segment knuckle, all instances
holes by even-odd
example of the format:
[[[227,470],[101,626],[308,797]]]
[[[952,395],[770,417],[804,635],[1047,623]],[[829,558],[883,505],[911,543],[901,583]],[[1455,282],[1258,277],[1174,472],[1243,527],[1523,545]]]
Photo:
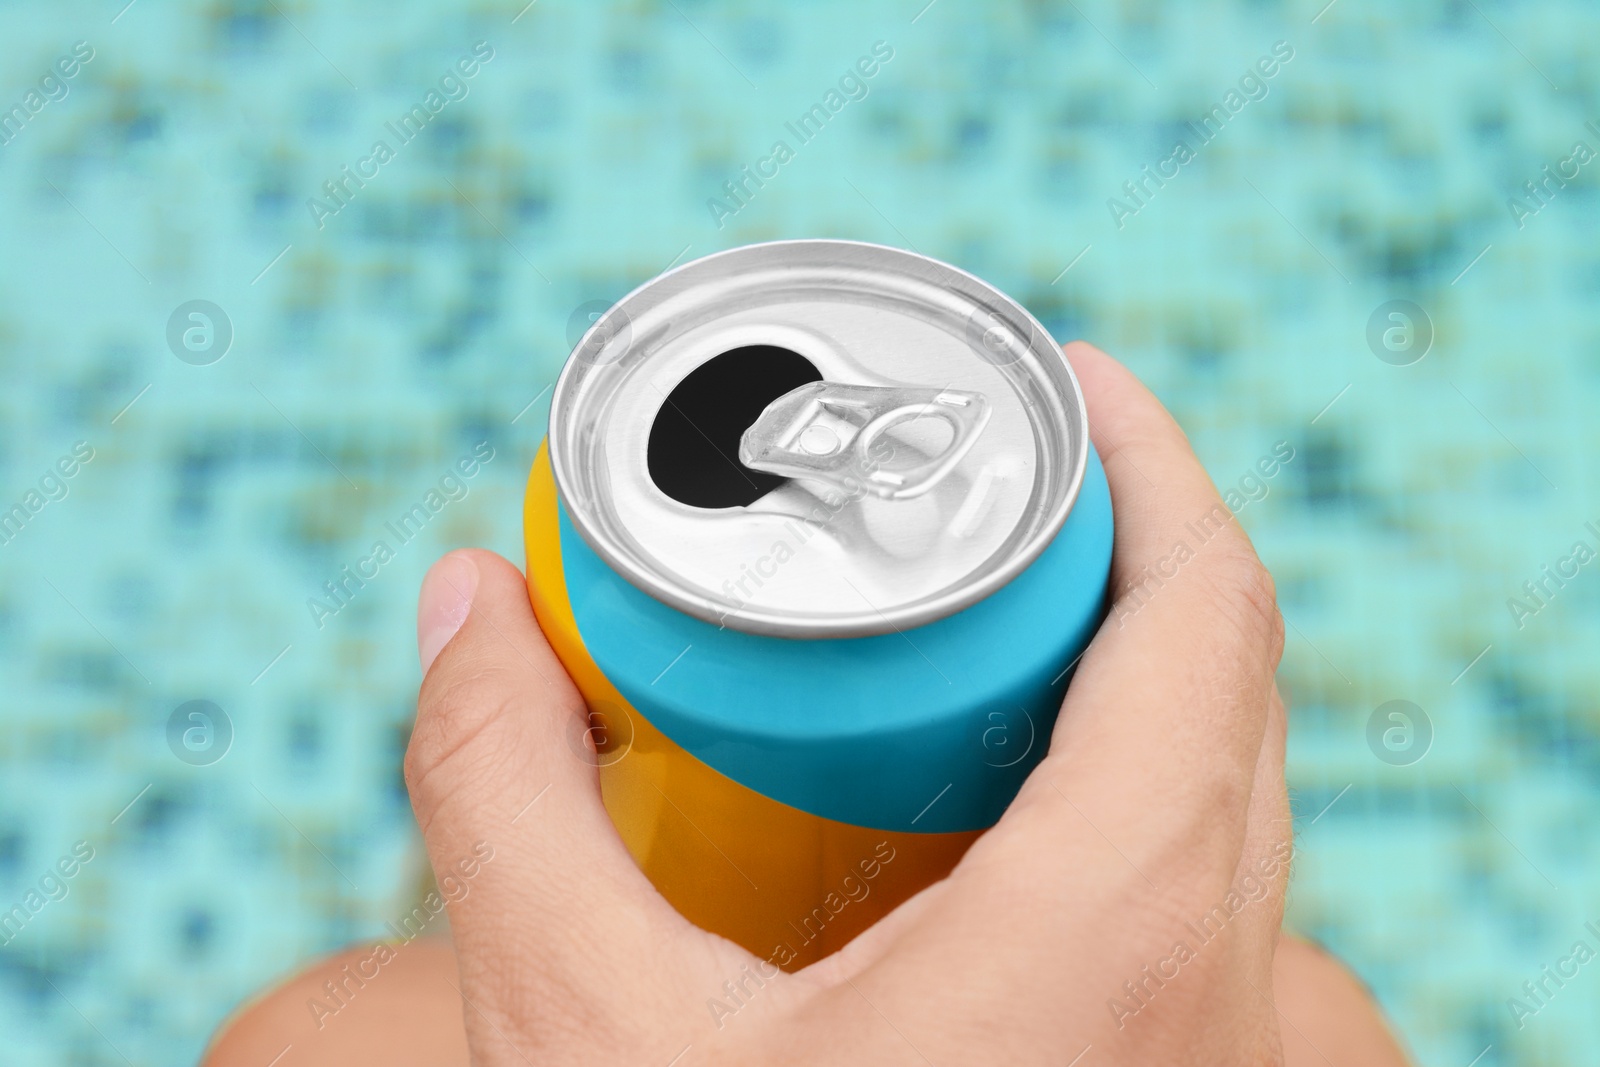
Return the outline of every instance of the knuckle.
[[[1282,649],[1284,624],[1277,603],[1275,581],[1242,534],[1226,544],[1211,570],[1212,591],[1218,611],[1247,639],[1260,642],[1268,649],[1271,662],[1275,665]]]
[[[426,791],[444,766],[464,762],[472,764],[494,759],[504,747],[495,739],[512,722],[516,703],[513,692],[492,668],[468,678],[427,678],[419,696],[417,720],[406,749],[403,765],[405,784],[414,796]]]
[[[1195,786],[1192,814],[1175,819],[1162,839],[1163,846],[1154,864],[1159,882],[1188,906],[1215,903],[1239,888],[1240,873],[1250,873],[1251,865],[1245,862],[1254,848],[1247,818],[1251,789],[1244,776],[1220,770]],[[1279,887],[1288,884],[1282,876],[1276,881],[1255,879],[1248,887],[1261,898],[1282,894]]]
[[[1252,788],[1251,777],[1227,761],[1219,761],[1213,765],[1195,770],[1189,789],[1190,794],[1187,815],[1174,821],[1171,845],[1175,850],[1204,858],[1201,867],[1226,876],[1236,863],[1243,845]]]

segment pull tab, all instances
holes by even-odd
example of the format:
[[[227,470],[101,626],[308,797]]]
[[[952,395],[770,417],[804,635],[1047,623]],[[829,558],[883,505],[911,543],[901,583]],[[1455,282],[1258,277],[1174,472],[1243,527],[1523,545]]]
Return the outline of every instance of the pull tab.
[[[773,401],[741,436],[740,459],[746,467],[785,476],[818,480],[850,492],[861,489],[891,500],[912,498],[932,488],[964,457],[985,425],[990,413],[987,399],[980,393],[944,389],[851,385],[823,381],[804,384]],[[880,435],[894,426],[924,417],[940,418],[952,428],[952,439],[938,454],[913,466],[888,469],[868,451]]]

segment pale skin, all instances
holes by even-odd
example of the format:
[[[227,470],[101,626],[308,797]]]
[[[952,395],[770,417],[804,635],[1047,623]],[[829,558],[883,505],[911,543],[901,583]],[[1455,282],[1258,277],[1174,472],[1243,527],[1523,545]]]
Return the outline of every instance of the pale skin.
[[[409,943],[320,1030],[306,1004],[329,976],[373,951],[367,945],[323,962],[256,1002],[224,1027],[204,1061],[210,1067],[267,1067],[298,1067],[363,1062],[436,1067],[568,1064],[1013,1064],[1397,1067],[1408,1062],[1363,987],[1329,956],[1281,933],[1292,828],[1284,778],[1285,711],[1274,681],[1284,636],[1271,581],[1242,530],[1231,522],[1138,612],[1113,614],[1082,659],[1044,757],[1000,822],[978,841],[950,876],[915,896],[840,952],[796,974],[779,974],[739,947],[689,924],[649,885],[602,808],[595,767],[571,748],[588,724],[581,699],[542,637],[515,566],[480,549],[450,553],[424,579],[418,640],[425,674],[404,771],[433,868],[443,876],[484,841],[495,850],[448,912],[452,938]],[[1221,500],[1180,429],[1149,392],[1109,357],[1081,341],[1065,348],[1082,382],[1117,516],[1112,589],[1125,590]],[[706,1004],[748,970],[769,976],[734,1016],[716,1019]],[[1232,892],[1246,900],[1204,941],[1191,930]],[[549,792],[518,816],[545,782]]]

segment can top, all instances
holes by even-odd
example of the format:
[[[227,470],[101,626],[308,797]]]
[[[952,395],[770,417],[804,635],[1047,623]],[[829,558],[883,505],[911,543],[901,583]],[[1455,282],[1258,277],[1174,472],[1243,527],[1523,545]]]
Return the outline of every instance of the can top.
[[[1061,528],[1079,491],[1090,446],[1082,394],[1070,366],[1049,333],[1018,304],[969,273],[912,252],[857,242],[800,239],[740,247],[686,263],[642,285],[605,312],[582,337],[557,382],[550,415],[549,450],[554,478],[573,525],[598,555],[631,583],[674,608],[710,622],[748,632],[794,638],[852,637],[899,631],[934,621],[983,599],[1027,568]]]

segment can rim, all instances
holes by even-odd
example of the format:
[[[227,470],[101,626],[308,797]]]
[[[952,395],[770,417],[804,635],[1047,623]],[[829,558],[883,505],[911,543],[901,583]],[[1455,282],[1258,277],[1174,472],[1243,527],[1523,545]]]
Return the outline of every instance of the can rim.
[[[559,499],[585,543],[614,571],[661,603],[709,623],[759,635],[804,639],[863,637],[894,633],[944,619],[992,595],[1029,568],[1060,531],[1079,497],[1092,444],[1088,429],[1087,405],[1075,371],[1056,339],[1021,302],[960,267],[911,250],[865,241],[823,238],[802,238],[753,243],[720,250],[682,263],[642,282],[612,304],[612,308],[624,307],[642,292],[672,277],[715,260],[749,254],[751,250],[796,247],[872,250],[924,263],[961,276],[1004,305],[1017,310],[1035,333],[1048,341],[1061,363],[1082,428],[1081,445],[1073,456],[1065,490],[1047,519],[1004,564],[939,594],[885,610],[874,609],[876,623],[831,623],[813,618],[801,620],[780,612],[743,607],[731,612],[716,598],[700,595],[683,584],[669,582],[614,545],[581,508],[572,507],[574,477],[568,470],[565,436],[558,430],[565,395],[575,389],[586,367],[569,353],[553,389],[547,435],[549,460]],[[578,340],[571,351],[579,351],[606,317],[602,315]]]

